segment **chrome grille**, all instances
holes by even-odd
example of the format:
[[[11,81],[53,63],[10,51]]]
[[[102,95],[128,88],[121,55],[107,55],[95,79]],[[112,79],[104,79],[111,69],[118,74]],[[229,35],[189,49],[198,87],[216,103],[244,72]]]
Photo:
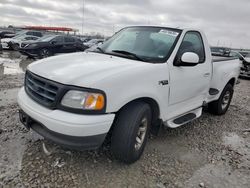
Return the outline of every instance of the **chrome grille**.
[[[44,78],[38,76],[28,71],[26,72],[25,83],[25,88],[27,93],[32,99],[36,101],[40,104],[44,106],[52,108],[55,107],[56,103],[57,96],[59,88],[58,88],[57,84]]]

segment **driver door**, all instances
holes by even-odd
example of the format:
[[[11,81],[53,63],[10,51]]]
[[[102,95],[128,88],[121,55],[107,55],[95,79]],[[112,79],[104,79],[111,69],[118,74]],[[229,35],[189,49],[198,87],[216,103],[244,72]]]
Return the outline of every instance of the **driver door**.
[[[206,97],[209,90],[209,86],[211,77],[212,67],[211,63],[209,59],[205,57],[205,48],[203,42],[202,37],[200,33],[195,31],[191,31],[186,33],[183,40],[181,44],[175,60],[180,60],[182,55],[186,52],[191,52],[196,53],[199,57],[199,64],[195,65],[187,66],[183,65],[179,66],[175,66],[174,63],[169,65],[170,73],[170,81],[169,104],[169,110],[168,114],[169,118],[176,117],[174,116],[179,115],[195,109],[201,107]]]
[[[54,38],[51,42],[51,48],[54,54],[55,53],[61,53],[63,52],[64,40],[63,36],[58,36]]]

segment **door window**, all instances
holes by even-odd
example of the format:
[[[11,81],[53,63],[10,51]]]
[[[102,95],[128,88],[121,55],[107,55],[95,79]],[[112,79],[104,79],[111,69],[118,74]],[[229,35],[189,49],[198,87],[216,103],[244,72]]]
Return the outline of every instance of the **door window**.
[[[42,37],[42,33],[40,32],[33,32],[33,35],[38,37]]]
[[[25,37],[25,40],[37,40],[37,37]]]
[[[70,43],[75,42],[75,39],[71,37],[65,37],[65,41],[66,43]]]
[[[30,35],[33,36],[33,32],[30,32],[30,31],[26,33],[26,35]]]
[[[63,43],[63,37],[61,36],[57,36],[59,37],[55,37],[52,41],[58,43]]]
[[[205,51],[203,41],[201,36],[200,33],[191,31],[193,32],[187,32],[183,40],[178,52],[178,57],[180,57],[186,52],[191,52],[196,53],[199,57],[199,62],[201,63],[205,62]]]

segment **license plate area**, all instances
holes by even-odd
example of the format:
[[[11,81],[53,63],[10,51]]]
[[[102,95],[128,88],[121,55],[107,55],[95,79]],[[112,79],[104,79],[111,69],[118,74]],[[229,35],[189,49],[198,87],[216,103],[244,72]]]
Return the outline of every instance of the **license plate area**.
[[[30,125],[32,120],[31,119],[24,111],[20,110],[19,111],[19,118],[22,124],[29,130],[30,130]]]

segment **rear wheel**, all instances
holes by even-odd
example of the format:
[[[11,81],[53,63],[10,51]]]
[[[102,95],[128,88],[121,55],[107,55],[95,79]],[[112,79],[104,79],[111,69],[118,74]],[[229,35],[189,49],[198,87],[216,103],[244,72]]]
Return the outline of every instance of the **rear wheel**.
[[[39,53],[40,58],[46,58],[52,55],[50,51],[51,50],[46,49],[48,48],[44,48],[40,50]]]
[[[212,102],[208,105],[208,109],[210,113],[217,115],[222,115],[226,113],[230,105],[232,97],[233,97],[233,86],[231,84],[227,84],[221,94],[219,99],[216,101]]]
[[[118,159],[126,163],[132,163],[139,159],[143,152],[146,144],[148,135],[150,130],[152,115],[152,113],[149,105],[145,103],[141,102],[136,102],[128,105],[122,109],[117,118],[114,127],[112,134],[111,141],[111,150],[114,156]]]

